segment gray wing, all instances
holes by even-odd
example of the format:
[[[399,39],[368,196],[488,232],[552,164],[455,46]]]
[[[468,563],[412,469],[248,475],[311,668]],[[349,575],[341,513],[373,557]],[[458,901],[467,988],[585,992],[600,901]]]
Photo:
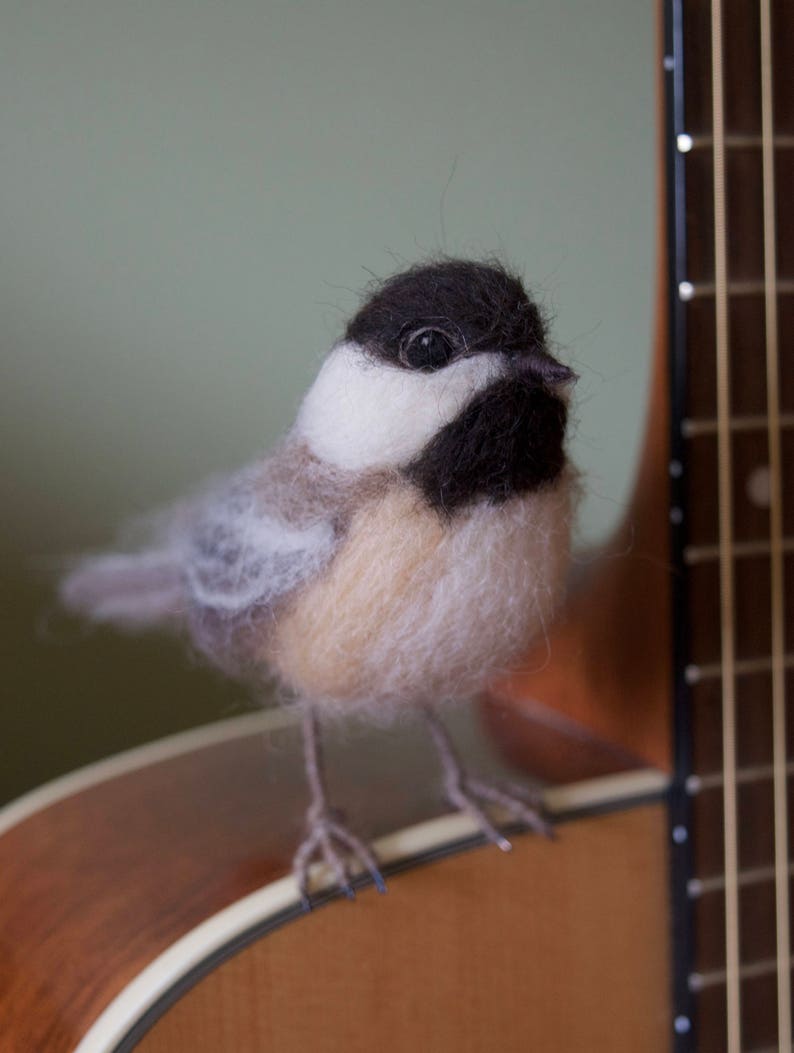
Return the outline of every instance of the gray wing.
[[[340,491],[316,461],[304,461],[301,470],[287,470],[291,459],[288,455],[281,460],[274,460],[242,471],[205,501],[192,520],[180,545],[188,629],[195,646],[232,673],[254,661],[278,603],[324,570],[338,545]]]
[[[339,541],[341,513],[349,493],[347,480],[291,443],[285,443],[273,456],[248,467],[196,497],[158,515],[145,547],[132,553],[112,553],[83,559],[63,581],[60,594],[67,607],[92,619],[136,628],[162,624],[187,624],[198,645],[216,656],[231,638],[328,565]]]
[[[337,533],[333,508],[313,508],[311,514],[296,516],[290,506],[295,504],[295,493],[281,493],[273,485],[273,477],[254,466],[240,473],[202,507],[182,544],[184,580],[189,605],[231,616],[270,607],[321,571],[329,561],[336,547]],[[292,480],[292,488],[311,485],[311,480],[297,478]]]

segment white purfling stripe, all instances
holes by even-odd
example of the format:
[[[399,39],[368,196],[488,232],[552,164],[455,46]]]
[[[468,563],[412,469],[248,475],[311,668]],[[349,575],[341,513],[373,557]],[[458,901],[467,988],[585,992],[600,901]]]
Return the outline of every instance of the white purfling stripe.
[[[263,924],[283,911],[299,906],[300,898],[293,876],[287,876],[252,893],[209,918],[173,944],[139,973],[113,1000],[99,1016],[75,1049],[73,1053],[111,1053],[147,1011],[182,979],[211,955],[248,931]],[[669,785],[669,776],[657,771],[645,770],[589,780],[568,786],[551,788],[543,795],[549,811],[558,812],[642,799],[664,793]],[[431,820],[378,839],[373,846],[380,860],[387,866],[478,836],[480,828],[468,817],[458,813]],[[335,880],[327,868],[318,865],[311,871],[314,887],[332,888]]]
[[[296,724],[299,718],[288,709],[276,708],[246,714],[181,732],[149,744],[134,748],[90,764],[45,783],[0,808],[0,836],[38,812],[62,800],[116,777],[198,749],[260,732],[267,732]]]
[[[556,814],[606,805],[624,801],[628,802],[643,798],[663,794],[670,786],[670,776],[655,769],[643,769],[613,775],[603,776],[566,785],[550,787],[544,790],[543,795],[544,804],[552,814]]]

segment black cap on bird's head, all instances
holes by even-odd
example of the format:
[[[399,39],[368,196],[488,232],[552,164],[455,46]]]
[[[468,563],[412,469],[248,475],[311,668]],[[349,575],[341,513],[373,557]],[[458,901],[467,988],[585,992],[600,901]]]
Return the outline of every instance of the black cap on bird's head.
[[[548,353],[545,321],[518,278],[497,262],[446,259],[415,266],[386,280],[372,294],[349,323],[344,338],[376,361],[416,373],[437,374],[447,368],[454,370],[465,359],[490,357],[497,369],[471,396],[455,417],[440,427],[417,456],[401,468],[404,474],[422,492],[429,505],[448,516],[482,499],[498,505],[515,496],[549,488],[561,478],[566,462],[564,445],[567,417],[567,397],[560,389],[575,379],[573,371]]]
[[[449,259],[417,265],[384,281],[349,322],[345,336],[381,358],[408,369],[435,372],[461,357],[484,352],[502,353],[545,386],[567,384],[576,378],[572,370],[555,359],[546,348],[546,329],[540,310],[529,298],[520,279],[506,270],[500,263]]]

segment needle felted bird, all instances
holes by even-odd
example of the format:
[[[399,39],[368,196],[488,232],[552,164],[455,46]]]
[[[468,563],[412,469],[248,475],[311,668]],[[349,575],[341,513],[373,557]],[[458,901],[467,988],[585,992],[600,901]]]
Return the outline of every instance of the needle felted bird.
[[[423,712],[442,760],[446,793],[452,805],[471,814],[489,839],[510,848],[487,814],[487,805],[500,804],[517,820],[545,833],[547,824],[532,802],[466,774],[436,713],[444,702],[471,699],[520,659],[532,637],[542,631],[559,599],[568,566],[572,477],[565,453],[567,390],[575,375],[548,352],[543,321],[520,281],[497,263],[446,259],[414,267],[388,279],[369,295],[327,357],[300,407],[295,424],[274,452],[162,515],[145,550],[86,558],[64,581],[61,594],[69,609],[127,627],[172,626],[182,630],[202,653],[231,674],[275,678],[303,711],[304,747],[311,795],[307,835],[295,855],[294,872],[307,903],[309,866],[320,857],[350,895],[349,857],[356,857],[383,889],[376,859],[369,847],[346,827],[327,800],[319,740],[321,718],[356,713],[382,721],[410,707]]]

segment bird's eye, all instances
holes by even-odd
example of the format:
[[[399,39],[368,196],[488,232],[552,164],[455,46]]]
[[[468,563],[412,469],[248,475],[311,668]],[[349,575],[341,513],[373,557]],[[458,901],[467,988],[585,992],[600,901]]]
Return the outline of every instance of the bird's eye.
[[[400,348],[399,357],[403,364],[413,369],[427,372],[436,371],[446,366],[454,358],[455,350],[448,336],[440,330],[432,328],[424,328],[410,334],[403,342]]]

